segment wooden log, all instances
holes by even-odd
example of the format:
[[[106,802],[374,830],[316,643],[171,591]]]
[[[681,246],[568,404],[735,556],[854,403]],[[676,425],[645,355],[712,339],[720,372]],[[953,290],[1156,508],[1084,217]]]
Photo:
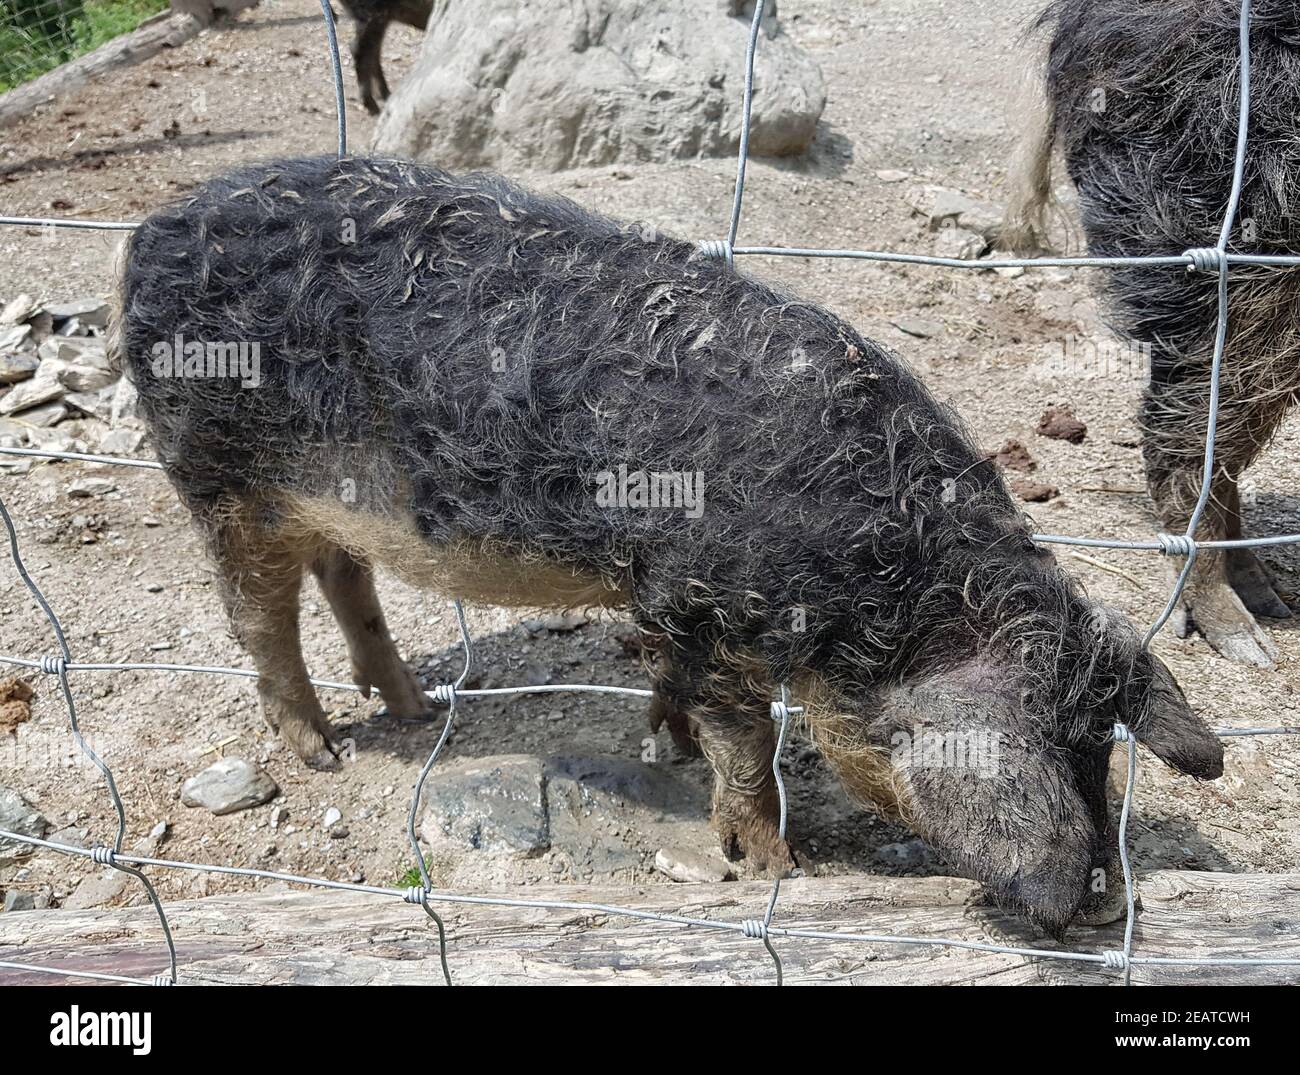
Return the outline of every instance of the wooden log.
[[[419,908],[397,899],[332,891],[285,891],[220,896],[171,904],[166,910],[178,944],[181,984],[437,984],[441,982],[434,926]],[[774,969],[761,943],[742,934],[671,925],[592,912],[435,903],[448,928],[450,965],[457,984],[770,983]],[[1300,958],[1300,876],[1156,871],[1143,877],[1135,956]],[[774,925],[820,930],[954,939],[1019,947],[1059,947],[1025,923],[983,904],[977,886],[961,879],[851,876],[790,880],[783,884]],[[789,984],[1115,984],[1120,973],[1105,966],[945,947],[774,937]],[[0,960],[144,977],[165,971],[165,952],[154,912],[142,907],[0,914]],[[762,917],[770,887],[764,882],[625,887],[533,886],[496,894],[507,898],[582,900],[733,922]],[[1133,966],[1134,983],[1189,984],[1300,984],[1300,967]],[[1098,929],[1073,929],[1063,948],[1101,953],[1122,949],[1122,924]],[[59,984],[68,978],[0,968],[0,984]]]
[[[158,14],[130,32],[113,39],[90,52],[0,95],[0,129],[13,123],[117,68],[140,62],[167,48],[176,47],[199,33],[208,23],[189,12],[171,11]]]

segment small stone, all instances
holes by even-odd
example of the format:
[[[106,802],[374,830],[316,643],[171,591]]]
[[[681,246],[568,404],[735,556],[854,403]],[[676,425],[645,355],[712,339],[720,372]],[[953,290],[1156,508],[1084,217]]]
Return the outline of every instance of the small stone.
[[[944,227],[938,231],[935,241],[935,252],[937,256],[965,260],[977,260],[984,252],[988,244],[982,235],[960,227]]]
[[[105,905],[113,902],[124,892],[131,880],[130,876],[118,870],[110,868],[95,874],[84,878],[63,903],[64,910],[81,910]]]
[[[219,816],[250,808],[267,802],[280,792],[272,777],[243,759],[227,758],[217,762],[199,774],[185,781],[181,790],[181,802],[188,807],[203,807]]]
[[[114,384],[119,377],[112,372],[85,365],[69,365],[58,373],[58,381],[66,390],[77,393],[86,393],[95,392]]]
[[[904,181],[912,177],[913,173],[899,169],[882,169],[876,171],[876,177],[883,182],[888,183],[895,183]]]
[[[26,893],[15,890],[10,890],[5,893],[3,908],[4,913],[11,913],[21,911],[34,910],[36,905],[35,896],[30,893]]]
[[[95,297],[61,303],[45,304],[43,309],[56,322],[75,318],[82,326],[89,328],[103,328],[107,325],[109,310],[109,303],[102,299]]]
[[[0,785],[0,829],[40,839],[44,838],[50,827],[48,820],[28,802],[26,798],[16,790]],[[32,845],[0,838],[0,867],[15,865],[32,855],[35,849]]]
[[[1068,406],[1050,406],[1043,414],[1036,429],[1038,435],[1054,439],[1064,440],[1070,443],[1079,444],[1085,439],[1087,432],[1087,425],[1075,416]]]
[[[930,860],[931,856],[924,843],[917,838],[907,841],[886,844],[877,849],[873,856],[875,860],[885,865],[903,868],[923,866]]]
[[[929,230],[936,231],[945,226],[955,226],[977,233],[990,242],[995,241],[1001,228],[1003,212],[999,206],[976,199],[957,191],[933,185],[922,185],[909,190],[906,197],[914,212],[926,219]]]
[[[1026,271],[1023,266],[1004,266],[1002,267],[997,267],[993,270],[998,276],[1009,279],[1015,279],[1024,276]]]
[[[115,388],[104,388],[94,392],[69,392],[64,395],[63,402],[85,415],[107,424],[111,418],[111,403]]]
[[[53,336],[41,343],[37,353],[43,361],[52,361],[72,366],[85,367],[102,371],[111,371],[112,367],[106,351],[106,343],[102,337]],[[114,376],[110,379],[114,381],[118,378]]]
[[[65,386],[59,382],[56,375],[44,376],[38,367],[35,376],[16,385],[0,398],[0,414],[9,415],[16,414],[60,399],[66,391]]]
[[[540,618],[524,620],[524,627],[532,633],[538,633],[544,630],[553,633],[568,633],[591,622],[585,614],[578,612],[569,612],[560,614],[550,614]]]
[[[115,428],[130,420],[135,420],[140,418],[138,407],[138,393],[134,386],[127,378],[123,377],[117,383],[110,406],[110,423]]]
[[[930,338],[942,334],[944,330],[941,323],[923,319],[911,318],[903,318],[891,322],[894,326],[907,335],[923,339]]]
[[[342,839],[347,838],[350,834],[349,828],[345,825],[340,824],[331,827],[329,830],[329,835],[331,839]]]
[[[38,429],[51,427],[66,419],[70,409],[61,401],[56,401],[33,408],[22,413],[21,420],[31,426]]]
[[[288,813],[287,808],[280,806],[276,806],[271,811],[269,819],[269,824],[272,829],[278,829],[283,822],[287,819]]]
[[[342,814],[340,810],[335,807],[329,807],[324,813],[322,820],[324,828],[329,829],[338,824],[342,819]]]
[[[139,449],[144,441],[145,435],[142,431],[125,428],[111,430],[102,437],[98,444],[98,449],[101,454],[112,455],[131,455]]]
[[[733,879],[734,875],[727,864],[710,856],[703,855],[684,849],[668,847],[657,850],[654,861],[654,868],[674,881],[682,883],[700,883],[721,882]]]
[[[151,582],[145,585],[146,591],[150,593],[158,593],[163,592],[164,587],[161,583]]]
[[[68,486],[67,494],[70,498],[79,499],[98,497],[116,491],[117,487],[110,479],[98,477],[87,477],[73,482]]]
[[[30,352],[23,352],[5,351],[0,347],[0,385],[12,384],[29,379],[34,375],[39,366],[39,359]]]
[[[22,293],[5,305],[0,312],[0,326],[15,325],[28,320],[39,308],[39,304],[28,294]]]

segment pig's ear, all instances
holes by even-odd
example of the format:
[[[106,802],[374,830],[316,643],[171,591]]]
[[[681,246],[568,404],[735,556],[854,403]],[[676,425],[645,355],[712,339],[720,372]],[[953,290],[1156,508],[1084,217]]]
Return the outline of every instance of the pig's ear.
[[[1152,655],[1150,659],[1152,675],[1145,712],[1134,728],[1139,741],[1164,762],[1181,772],[1203,779],[1215,779],[1223,774],[1223,743],[1189,706],[1183,693],[1169,670],[1159,658]]]

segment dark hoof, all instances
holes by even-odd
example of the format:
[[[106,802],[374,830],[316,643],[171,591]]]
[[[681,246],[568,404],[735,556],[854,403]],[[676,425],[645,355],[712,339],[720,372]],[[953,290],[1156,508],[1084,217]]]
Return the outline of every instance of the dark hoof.
[[[324,772],[332,772],[340,770],[341,766],[340,760],[329,748],[325,748],[304,759],[306,765],[313,770]]]

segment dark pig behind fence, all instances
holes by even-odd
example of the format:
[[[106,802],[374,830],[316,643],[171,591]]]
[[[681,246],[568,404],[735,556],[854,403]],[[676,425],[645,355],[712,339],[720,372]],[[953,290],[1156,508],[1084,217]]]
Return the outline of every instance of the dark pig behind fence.
[[[1059,143],[1076,187],[1090,254],[1101,256],[1175,255],[1216,246],[1233,184],[1240,93],[1239,0],[1058,0],[1035,23],[1047,40],[1046,101],[1016,177],[1004,243],[1027,250],[1041,248],[1052,195],[1052,153]],[[1113,328],[1150,356],[1150,377],[1140,411],[1147,482],[1164,528],[1184,534],[1201,489],[1218,309],[1217,261],[1194,273],[1179,267],[1139,266],[1104,270],[1099,277]],[[1196,535],[1202,541],[1243,537],[1239,478],[1271,438],[1300,388],[1300,274],[1292,267],[1232,265],[1229,278],[1229,331],[1222,370],[1211,497]],[[1293,254],[1300,250],[1300,10],[1294,0],[1254,0],[1251,17],[1252,103],[1243,191],[1228,250],[1241,253]],[[1267,570],[1250,547],[1225,551],[1200,550],[1173,624],[1181,636],[1197,628],[1217,651],[1239,661],[1268,667],[1278,651],[1254,617],[1291,617]]]
[[[655,689],[650,718],[715,768],[715,820],[726,852],[777,874],[796,865],[778,831],[771,694],[783,682],[796,688],[810,734],[854,796],[906,821],[1000,898],[1055,931],[1099,903],[1116,848],[1104,792],[1114,722],[1125,722],[1167,763],[1202,778],[1221,774],[1222,749],[1124,619],[1090,602],[1030,533],[993,465],[899,360],[823,309],[775,290],[644,226],[625,226],[487,174],[461,177],[402,162],[356,158],[277,161],[217,178],[142,224],[127,249],[115,346],[126,357],[166,471],[207,537],[236,631],[256,663],[265,717],[310,765],[335,766],[330,728],[306,674],[298,636],[298,592],[305,567],[316,573],[347,640],[356,680],[403,716],[425,714],[430,703],[391,641],[371,580],[372,564],[443,594],[508,606],[627,606],[643,634]]]
[[[363,106],[372,114],[379,114],[382,104],[391,94],[382,66],[382,47],[389,23],[397,21],[421,31],[425,30],[433,7],[433,0],[342,0],[343,5],[355,21],[356,25],[352,48],[355,72],[362,95]]]

